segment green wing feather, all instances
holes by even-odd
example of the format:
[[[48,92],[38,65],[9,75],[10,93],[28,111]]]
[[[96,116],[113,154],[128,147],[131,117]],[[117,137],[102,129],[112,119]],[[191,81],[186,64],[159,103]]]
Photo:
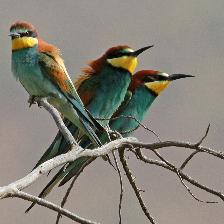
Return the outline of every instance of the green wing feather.
[[[113,115],[111,119],[112,121],[114,117],[115,120],[116,119],[126,107],[131,99],[132,97],[132,92],[128,90],[126,93],[125,97],[123,101],[119,107]]]
[[[104,130],[102,126],[95,120],[85,108],[69,76],[68,75],[66,70],[62,61],[54,57],[53,54],[40,52],[39,55],[39,64],[42,71],[43,72],[48,75],[49,78],[53,83],[57,85],[60,91],[65,97],[73,106],[79,115],[80,121],[93,140],[98,145],[102,145],[95,132],[95,130],[100,129],[101,131]]]

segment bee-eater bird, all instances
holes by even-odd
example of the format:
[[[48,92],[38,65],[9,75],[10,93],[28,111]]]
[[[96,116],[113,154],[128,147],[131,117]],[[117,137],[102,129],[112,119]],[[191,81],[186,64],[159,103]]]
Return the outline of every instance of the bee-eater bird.
[[[75,83],[76,88],[85,106],[94,118],[101,118],[106,120],[99,120],[99,123],[104,126],[108,124],[111,117],[123,101],[132,77],[134,71],[137,65],[137,56],[149,48],[153,47],[153,45],[141,48],[135,51],[125,45],[120,46],[116,46],[109,49],[99,58],[90,62],[88,68],[83,69],[83,74],[79,77]],[[40,164],[50,159],[55,156],[65,152],[69,149],[68,144],[60,132],[59,131],[53,142],[46,151],[34,168],[35,168]],[[67,126],[72,134],[76,133],[76,127],[70,123]]]
[[[114,115],[109,124],[112,130],[116,130],[124,136],[129,136],[135,130],[140,126],[139,122],[143,121],[150,107],[153,102],[162,91],[168,86],[171,81],[183,78],[192,77],[195,76],[183,74],[173,74],[169,75],[163,72],[152,70],[143,70],[136,73],[133,77],[129,90],[126,95],[125,99],[122,104]]]
[[[143,121],[150,107],[153,102],[162,91],[168,86],[171,81],[183,78],[192,77],[195,76],[183,74],[173,74],[169,75],[166,73],[154,70],[143,70],[139,71],[133,75],[131,83],[127,92],[124,100],[118,109],[114,114],[111,119],[109,123],[111,130],[121,133],[124,138],[132,134],[139,126],[139,122]],[[59,186],[63,185],[73,177],[79,170],[81,168],[88,162],[88,158],[80,158],[68,165],[65,171],[60,170],[55,176],[57,180],[63,176],[63,180],[60,182]],[[105,143],[106,137],[104,133],[100,138],[103,143]]]
[[[99,121],[104,127],[108,124],[111,117],[123,101],[132,78],[133,74],[138,62],[137,56],[149,48],[153,47],[153,45],[141,48],[135,51],[126,45],[119,45],[121,46],[116,46],[109,49],[99,58],[89,63],[89,67],[83,70],[84,74],[78,78],[75,84],[79,94],[81,97],[84,104],[93,117],[104,119]],[[46,161],[69,150],[69,145],[59,131],[53,142],[38,162],[34,168]],[[77,131],[76,127],[70,123],[67,123],[67,127],[74,136]],[[27,213],[34,205],[33,203],[27,210]]]
[[[129,136],[132,132],[138,128],[139,124],[137,121],[141,122],[145,117],[150,107],[153,102],[162,91],[168,86],[171,81],[178,79],[189,77],[194,77],[191,75],[179,74],[175,74],[169,75],[165,73],[159,71],[151,70],[143,70],[138,72],[133,75],[131,83],[127,92],[124,100],[112,118],[109,123],[111,130],[117,131],[121,133],[126,133],[122,136]],[[53,178],[49,183],[43,190],[39,196],[43,198],[51,191],[56,184],[60,182],[59,186],[63,185],[79,172],[78,171],[88,164],[88,160],[92,160],[89,158],[80,158],[66,166],[66,168],[62,167],[62,168]],[[105,140],[105,134],[103,134],[100,139],[103,143]],[[28,211],[32,208],[33,204],[26,210]]]
[[[22,21],[17,21],[10,27],[10,34],[12,42],[12,71],[17,80],[18,79],[29,94],[31,98],[36,97],[47,97],[48,102],[58,109],[65,117],[81,130],[81,132],[85,134],[97,145],[102,145],[95,132],[98,130],[104,130],[101,126],[89,113],[85,108],[68,74],[58,48],[40,39],[34,26],[28,22]]]

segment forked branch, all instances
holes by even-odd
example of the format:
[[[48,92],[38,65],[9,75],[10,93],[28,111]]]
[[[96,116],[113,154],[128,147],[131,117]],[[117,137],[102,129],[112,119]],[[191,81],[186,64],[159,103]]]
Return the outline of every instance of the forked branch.
[[[59,213],[59,217],[63,215],[79,223],[92,224],[97,223],[80,217],[63,208],[65,202],[71,189],[70,188],[61,207],[45,200],[21,191],[37,181],[42,175],[46,174],[51,170],[57,167],[73,161],[81,157],[91,157],[93,160],[97,158],[117,150],[119,151],[120,160],[122,164],[123,168],[140,204],[143,211],[152,224],[156,223],[146,207],[141,195],[141,190],[137,187],[131,171],[124,155],[125,149],[128,149],[135,153],[140,160],[147,163],[162,167],[177,174],[183,184],[193,196],[193,195],[183,181],[183,179],[195,186],[217,196],[224,202],[224,194],[218,191],[201,184],[197,181],[186,174],[183,170],[189,162],[197,153],[202,152],[206,153],[223,160],[224,158],[224,153],[220,151],[217,151],[207,147],[201,146],[201,144],[208,134],[210,125],[208,127],[205,134],[199,142],[195,143],[172,141],[167,141],[152,143],[146,143],[140,142],[135,138],[131,137],[125,138],[120,138],[110,142],[96,149],[84,149],[79,146],[65,125],[57,110],[47,102],[47,99],[38,99],[38,104],[43,107],[51,114],[59,129],[66,139],[71,145],[71,150],[65,154],[58,156],[43,163],[26,176],[6,186],[0,188],[0,199],[11,197],[16,197],[31,201],[55,211]],[[193,151],[185,160],[179,168],[176,167],[160,155],[157,151],[158,151],[160,148],[176,147],[189,149],[193,149]],[[152,160],[146,157],[141,151],[141,149],[146,149],[157,153],[160,160]]]

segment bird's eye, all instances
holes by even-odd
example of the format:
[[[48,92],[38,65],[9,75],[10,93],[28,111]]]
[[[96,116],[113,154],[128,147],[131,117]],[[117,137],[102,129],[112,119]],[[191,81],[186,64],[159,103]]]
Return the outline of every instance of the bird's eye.
[[[112,52],[109,54],[107,56],[108,59],[117,58],[124,56],[128,56],[130,53],[131,52],[118,51],[114,51],[116,52]]]
[[[142,81],[145,82],[151,82],[156,81],[154,77],[152,76],[147,76],[143,77]]]
[[[118,58],[118,57],[122,56],[121,52],[110,52],[112,53],[108,54],[108,58],[110,59],[114,58]]]
[[[30,31],[26,31],[25,34],[25,36],[31,36],[32,34],[32,32]]]
[[[19,33],[20,35],[20,37],[29,36],[31,36],[31,32],[29,31],[24,32]]]

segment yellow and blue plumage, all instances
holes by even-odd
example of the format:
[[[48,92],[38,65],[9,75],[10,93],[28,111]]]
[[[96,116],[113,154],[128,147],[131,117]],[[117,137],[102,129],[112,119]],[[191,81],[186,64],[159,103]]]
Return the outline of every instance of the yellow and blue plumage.
[[[18,21],[13,24],[10,29],[10,35],[12,39],[12,71],[14,75],[21,83],[31,97],[37,96],[40,97],[47,97],[48,101],[54,106],[69,120],[75,125],[97,145],[102,145],[95,132],[102,128],[92,117],[85,108],[69,76],[64,64],[63,60],[60,55],[60,52],[58,48],[40,39],[37,34],[36,30],[32,24],[22,21]]]

